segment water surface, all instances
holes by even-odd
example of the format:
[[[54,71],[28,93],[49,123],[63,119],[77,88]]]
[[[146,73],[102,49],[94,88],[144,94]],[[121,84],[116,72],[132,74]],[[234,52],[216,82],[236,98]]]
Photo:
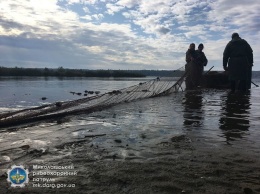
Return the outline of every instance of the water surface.
[[[249,94],[231,94],[226,90],[204,89],[203,90],[179,92],[167,96],[152,98],[134,102],[121,104],[105,110],[89,114],[73,115],[62,120],[54,120],[26,126],[19,126],[9,129],[1,129],[0,138],[1,156],[7,156],[12,160],[26,154],[19,148],[24,145],[29,145],[31,149],[38,149],[48,150],[55,155],[57,146],[65,143],[84,140],[86,135],[104,134],[104,136],[93,138],[91,145],[100,146],[110,150],[111,153],[115,152],[120,158],[125,159],[143,160],[163,156],[158,152],[154,152],[154,149],[174,136],[184,135],[188,137],[187,141],[200,141],[202,145],[214,148],[224,149],[228,146],[240,149],[246,149],[259,155],[260,139],[259,125],[260,111],[260,89],[253,86]],[[0,80],[0,111],[2,112],[29,107],[36,106],[46,103],[82,98],[83,96],[74,95],[70,93],[71,91],[84,93],[84,90],[90,90],[99,91],[103,93],[116,89],[120,89],[146,81],[151,78],[133,78],[110,79],[90,78],[65,78],[61,79],[55,78],[25,77],[21,78],[3,77]],[[115,143],[115,140],[120,140],[122,143]],[[44,102],[41,97],[48,97]],[[258,85],[259,81],[255,80]]]

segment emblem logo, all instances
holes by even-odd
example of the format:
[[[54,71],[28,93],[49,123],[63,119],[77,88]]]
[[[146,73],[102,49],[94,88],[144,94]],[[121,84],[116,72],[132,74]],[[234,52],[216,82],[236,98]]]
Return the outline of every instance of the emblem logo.
[[[22,165],[18,166],[14,165],[10,168],[12,169],[9,169],[7,173],[8,175],[7,181],[10,182],[12,187],[24,187],[26,182],[27,184],[29,181],[28,175],[29,173],[28,169],[25,169]]]

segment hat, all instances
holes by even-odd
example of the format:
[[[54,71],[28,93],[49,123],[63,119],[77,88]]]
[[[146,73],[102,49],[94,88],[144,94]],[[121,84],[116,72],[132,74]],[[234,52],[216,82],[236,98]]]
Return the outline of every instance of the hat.
[[[233,33],[231,37],[232,37],[232,39],[236,37],[239,37],[239,34],[237,33]]]
[[[204,45],[202,43],[197,46],[199,47],[203,47],[204,49]]]

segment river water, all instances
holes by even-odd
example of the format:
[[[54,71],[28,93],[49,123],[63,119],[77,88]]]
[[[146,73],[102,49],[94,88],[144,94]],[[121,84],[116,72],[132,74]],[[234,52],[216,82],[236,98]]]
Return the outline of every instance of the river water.
[[[45,77],[0,77],[0,87],[1,91],[0,96],[0,112],[2,112],[24,108],[37,106],[54,102],[58,101],[62,101],[71,100],[82,98],[85,90],[92,91],[99,91],[103,93],[113,90],[128,87],[134,84],[138,84],[139,82],[151,79],[152,78],[116,78],[118,79],[110,78],[81,78],[77,77],[67,78]],[[83,93],[80,96],[69,92]],[[47,99],[43,101],[41,97],[46,97]]]
[[[44,162],[67,157],[74,147],[65,148],[68,142],[82,142],[89,135],[103,135],[86,142],[91,146],[103,147],[113,155],[124,160],[146,160],[152,158],[159,158],[162,154],[152,151],[158,144],[168,141],[170,137],[184,135],[190,137],[185,141],[199,141],[205,146],[222,149],[229,147],[240,149],[246,149],[250,152],[259,155],[260,151],[260,88],[253,86],[249,94],[231,94],[226,90],[206,89],[194,91],[180,91],[167,96],[153,98],[127,103],[120,104],[105,110],[88,114],[84,114],[68,117],[59,122],[54,120],[35,124],[1,129],[0,134],[0,165],[12,161],[21,164]],[[27,77],[18,78],[6,77],[0,77],[0,112],[4,112],[56,102],[81,98],[84,96],[74,95],[70,92],[79,92],[83,94],[85,90],[99,91],[102,93],[131,86],[152,78],[122,78],[118,79],[98,78],[65,78],[61,79],[55,78]],[[43,156],[39,159],[35,159],[24,151],[23,147],[28,146],[29,150],[52,153]],[[254,80],[256,84],[260,84],[260,80]],[[63,146],[64,150],[57,149]],[[44,96],[47,100],[41,100]],[[97,159],[98,155],[92,156]]]

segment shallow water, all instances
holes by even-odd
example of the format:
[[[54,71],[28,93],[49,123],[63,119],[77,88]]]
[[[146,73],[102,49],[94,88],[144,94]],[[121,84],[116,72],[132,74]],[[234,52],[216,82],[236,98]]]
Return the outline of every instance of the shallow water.
[[[99,112],[67,117],[63,119],[3,129],[0,133],[0,159],[2,164],[9,161],[24,163],[34,160],[27,151],[39,151],[51,153],[40,160],[51,160],[56,157],[64,157],[70,154],[72,147],[74,152],[81,149],[76,142],[85,142],[88,146],[101,147],[107,150],[110,156],[114,154],[119,158],[125,160],[144,160],[162,157],[166,154],[155,150],[161,146],[166,146],[171,137],[183,135],[187,137],[184,141],[198,141],[205,146],[222,149],[228,146],[243,149],[259,154],[260,140],[259,124],[260,112],[260,88],[252,87],[250,94],[231,94],[227,91],[210,89],[174,93],[168,96],[154,98],[128,103],[121,104]],[[145,81],[146,79],[97,79],[71,78],[62,80],[55,78],[23,78],[19,79],[7,78],[1,78],[0,86],[1,92],[0,110],[4,111],[40,105],[44,103],[81,98],[82,96],[71,95],[70,91],[81,92],[85,90],[97,90],[103,93],[109,91],[126,87]],[[88,138],[84,137],[91,135],[103,135],[98,137]],[[40,100],[43,96],[47,97],[46,101]],[[21,148],[29,146],[28,150]],[[60,151],[60,147],[65,148]]]

